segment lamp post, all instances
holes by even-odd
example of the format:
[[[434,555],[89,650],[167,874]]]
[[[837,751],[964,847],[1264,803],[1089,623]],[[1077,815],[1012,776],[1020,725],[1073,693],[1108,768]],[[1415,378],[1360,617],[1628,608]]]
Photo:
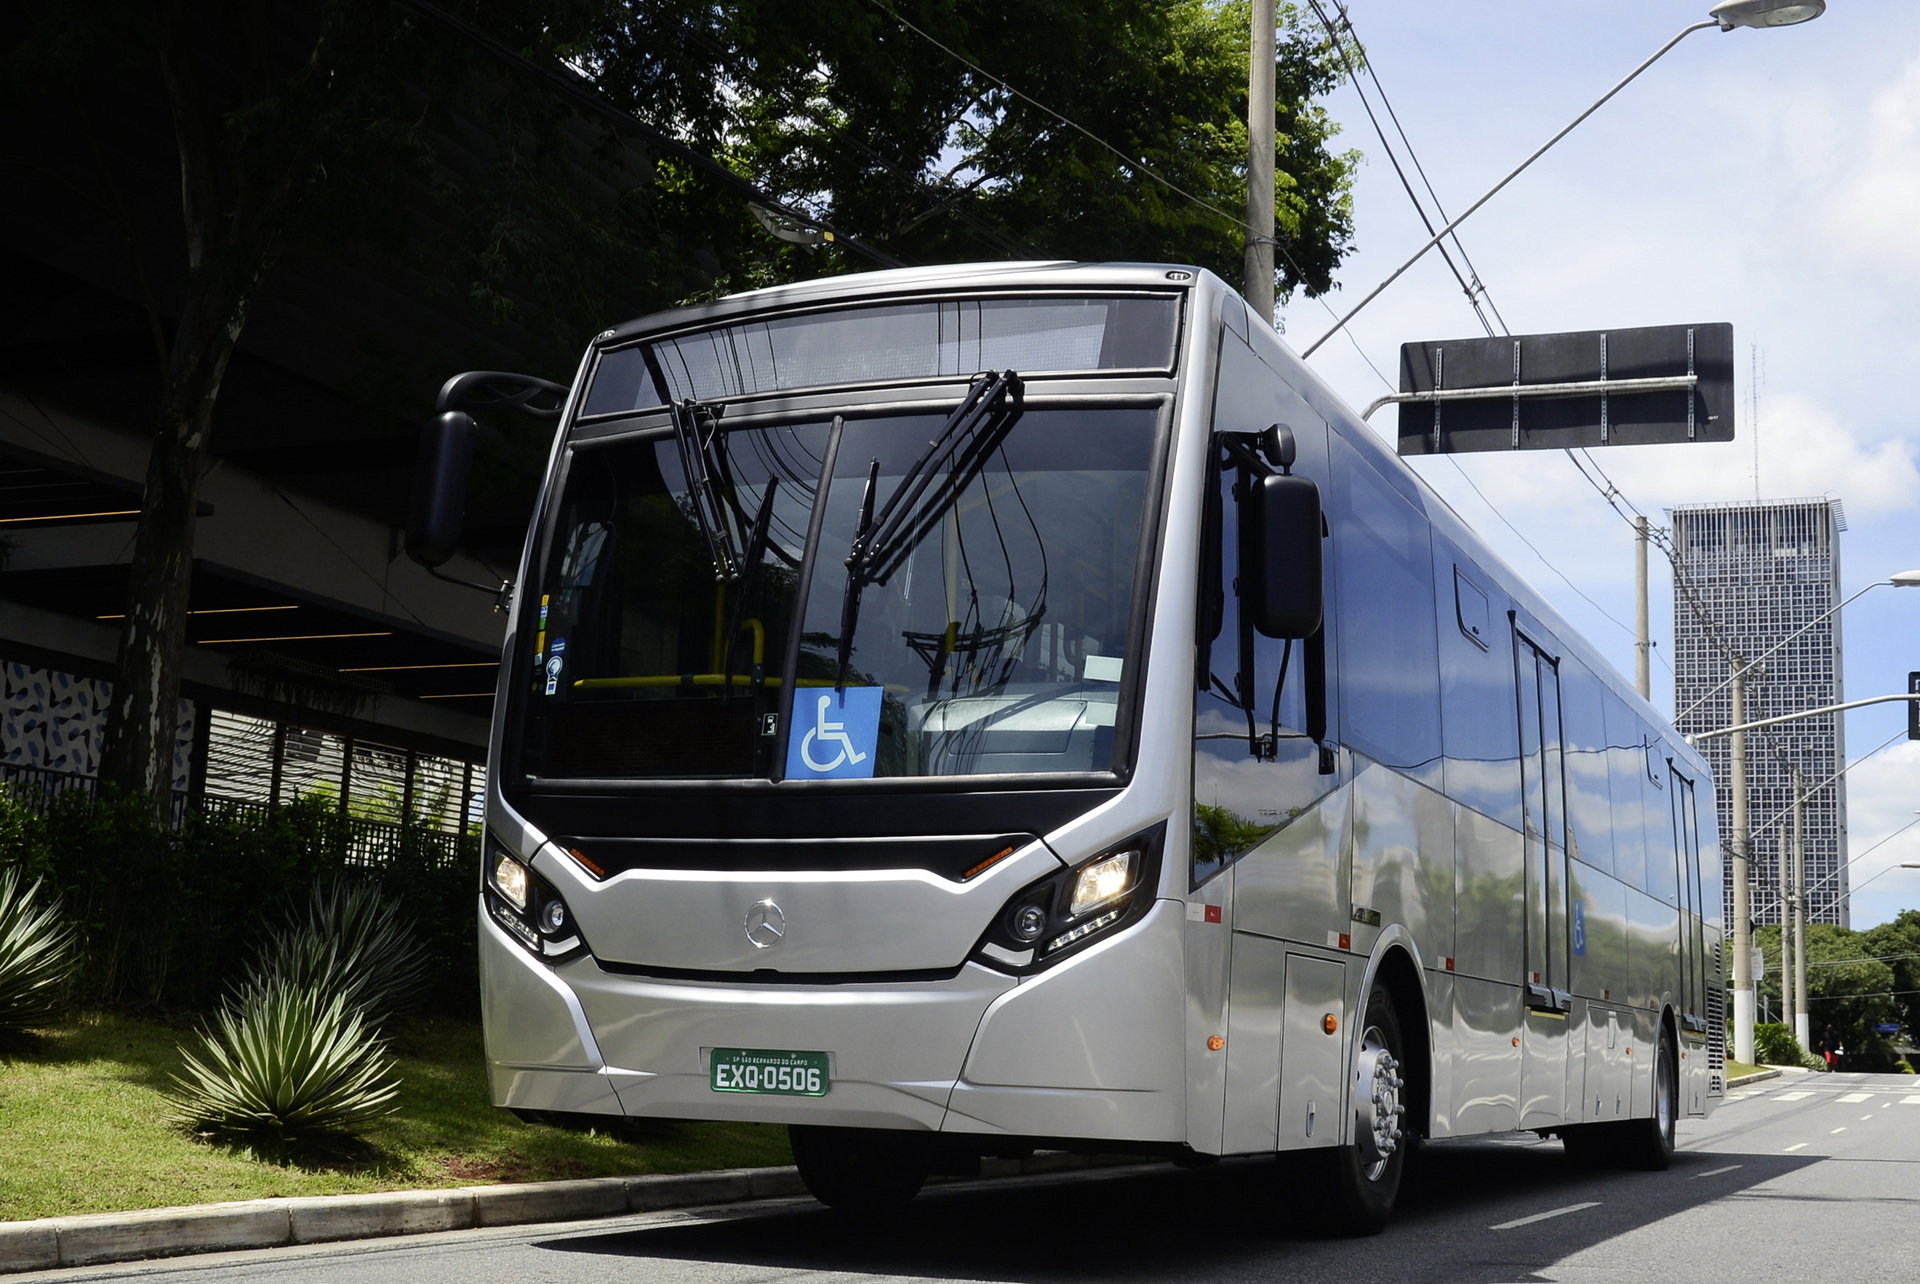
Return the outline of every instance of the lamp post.
[[[1826,10],[1826,0],[1726,0],[1710,9],[1708,19],[1684,28],[1499,181],[1467,209],[1426,241],[1418,250],[1339,319],[1330,330],[1301,352],[1302,360],[1310,356],[1429,251],[1448,236],[1535,161],[1691,33],[1713,27],[1728,31],[1743,27],[1763,28],[1796,25],[1818,17]],[[1256,229],[1266,228],[1270,223],[1253,222]],[[1253,256],[1249,245],[1249,264]]]
[[[1749,661],[1750,665],[1757,665],[1866,594],[1877,587],[1920,587],[1920,568],[1894,574],[1884,580],[1872,582]],[[1732,681],[1731,676],[1706,691],[1685,709],[1676,711],[1673,717],[1675,722],[1692,712]],[[1641,600],[1644,604],[1644,585],[1641,585]]]

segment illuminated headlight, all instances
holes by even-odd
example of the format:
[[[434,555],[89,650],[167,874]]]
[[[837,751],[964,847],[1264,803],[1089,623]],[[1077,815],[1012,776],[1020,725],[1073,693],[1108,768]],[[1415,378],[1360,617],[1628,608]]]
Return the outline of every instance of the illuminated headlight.
[[[1067,868],[1060,868],[1013,894],[994,918],[972,956],[975,961],[1002,971],[1024,974],[1048,967],[1069,954],[1134,925],[1153,909],[1167,826],[1163,821]]]
[[[518,909],[525,910],[529,902],[530,884],[529,871],[525,865],[503,853],[498,856],[493,871],[492,880],[497,890]]]
[[[1137,852],[1127,851],[1103,858],[1080,868],[1074,884],[1069,907],[1069,915],[1076,918],[1115,899],[1130,889]]]

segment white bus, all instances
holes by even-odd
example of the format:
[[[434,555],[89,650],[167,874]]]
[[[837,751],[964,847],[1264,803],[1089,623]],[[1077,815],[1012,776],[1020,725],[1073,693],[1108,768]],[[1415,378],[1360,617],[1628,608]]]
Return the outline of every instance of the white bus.
[[[786,1123],[803,1178],[825,1203],[873,1208],[910,1199],[930,1171],[1043,1146],[1207,1159],[1270,1152],[1321,1169],[1334,1220],[1354,1233],[1383,1225],[1417,1141],[1521,1130],[1561,1136],[1571,1157],[1665,1167],[1677,1117],[1704,1115],[1724,1092],[1721,866],[1706,762],[1215,276],[1166,265],[995,264],[842,276],[650,316],[598,335],[565,399],[511,614],[493,730],[479,952],[493,1100],[523,1113]],[[446,404],[423,450],[412,545],[429,562],[453,548],[473,424]]]

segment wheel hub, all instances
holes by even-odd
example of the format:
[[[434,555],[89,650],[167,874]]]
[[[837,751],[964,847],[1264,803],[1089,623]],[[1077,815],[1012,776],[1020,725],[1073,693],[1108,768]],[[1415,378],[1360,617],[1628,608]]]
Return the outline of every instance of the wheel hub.
[[[1382,1164],[1396,1151],[1402,1134],[1400,1119],[1405,1109],[1400,1099],[1404,1081],[1397,1071],[1400,1063],[1385,1046],[1377,1030],[1369,1029],[1359,1058],[1356,1076],[1356,1105],[1357,1139],[1364,1163],[1370,1167]]]

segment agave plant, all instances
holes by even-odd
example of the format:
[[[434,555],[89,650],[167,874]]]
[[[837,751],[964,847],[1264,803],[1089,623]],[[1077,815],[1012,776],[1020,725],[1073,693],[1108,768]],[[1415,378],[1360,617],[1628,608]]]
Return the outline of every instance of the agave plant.
[[[23,887],[19,870],[9,867],[0,870],[0,1036],[12,1037],[55,1021],[63,1005],[65,984],[80,962],[75,927],[64,921],[56,908],[39,904],[40,881]]]
[[[248,989],[275,980],[318,995],[339,995],[376,1030],[418,1001],[428,978],[428,960],[413,920],[394,902],[382,902],[379,886],[335,876],[316,878],[303,911],[297,908],[290,924],[269,935],[261,949]]]
[[[385,1045],[361,1013],[340,993],[326,994],[273,977],[248,988],[216,1013],[216,1028],[200,1031],[198,1050],[181,1049],[185,1073],[176,1076],[176,1120],[194,1129],[252,1139],[271,1151],[346,1134],[393,1110],[399,1086]]]

